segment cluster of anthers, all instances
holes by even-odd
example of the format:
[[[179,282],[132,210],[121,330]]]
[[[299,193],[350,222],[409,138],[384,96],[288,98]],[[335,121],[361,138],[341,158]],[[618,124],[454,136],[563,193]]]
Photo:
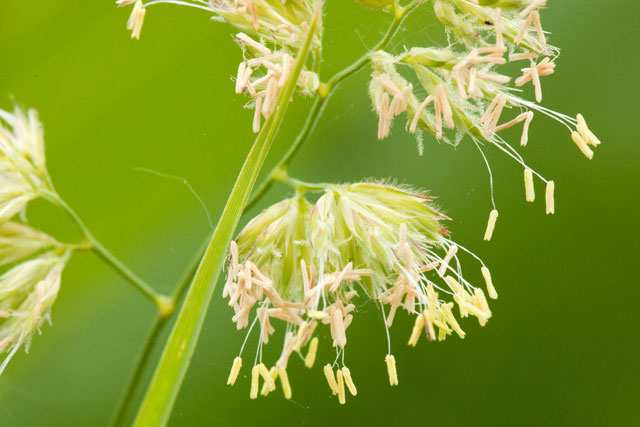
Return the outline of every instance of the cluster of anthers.
[[[327,325],[336,356],[334,361],[326,364],[323,369],[331,392],[344,404],[347,390],[355,397],[357,390],[345,361],[347,333],[356,313],[356,304],[368,298],[381,310],[388,339],[385,359],[390,386],[398,385],[396,362],[391,350],[390,328],[399,309],[403,309],[416,319],[408,341],[414,347],[422,336],[431,341],[443,340],[454,332],[463,339],[465,334],[454,314],[454,305],[458,307],[460,317],[475,316],[483,326],[492,315],[483,290],[470,284],[463,275],[459,256],[463,251],[479,262],[489,296],[497,298],[489,270],[477,256],[450,239],[441,223],[446,217],[432,206],[430,197],[423,193],[383,183],[360,183],[348,185],[326,185],[321,196],[313,205],[300,194],[271,206],[251,221],[231,245],[227,280],[223,292],[234,312],[233,320],[239,330],[248,328],[247,335],[229,373],[228,384],[235,384],[242,366],[242,354],[253,329],[258,326],[258,344],[251,373],[250,398],[265,396],[275,390],[278,378],[285,397],[291,399],[292,389],[287,372],[288,359],[295,353],[299,354],[308,368],[314,367],[319,343],[318,325]],[[263,347],[275,332],[274,322],[284,322],[284,340],[280,356],[270,368],[263,360]]]
[[[244,93],[250,97],[252,101],[246,106],[254,109],[252,127],[255,133],[260,130],[262,117],[267,119],[275,108],[280,91],[289,77],[297,50],[301,47],[315,8],[316,0],[212,0],[208,2],[201,0],[180,1],[176,0],[119,0],[115,3],[120,7],[134,5],[127,26],[133,38],[139,39],[148,7],[158,4],[172,4],[196,8],[213,14],[213,18],[230,24],[242,31],[234,37],[243,50],[244,58],[238,68],[235,89],[237,94]],[[296,84],[301,95],[313,95],[319,87],[319,79],[316,73],[303,69]],[[321,27],[315,34],[311,47],[312,51],[318,51],[321,47]]]
[[[236,39],[243,49],[245,60],[240,63],[237,74],[235,90],[237,94],[244,93],[251,97],[254,110],[254,115],[252,127],[254,132],[259,132],[261,125],[261,117],[268,119],[275,109],[280,93],[291,73],[294,62],[293,56],[285,51],[273,51],[263,44],[253,39],[245,33],[237,33]],[[304,95],[311,95],[315,93],[320,83],[316,73],[306,70],[302,70],[298,79],[297,87]]]
[[[485,232],[485,240],[491,240],[498,215],[493,190],[493,178],[490,166],[483,150],[484,143],[488,143],[513,159],[523,168],[526,200],[532,203],[535,199],[534,176],[546,184],[545,194],[546,214],[555,214],[555,184],[529,166],[519,152],[499,134],[521,124],[520,146],[527,146],[529,139],[529,130],[535,112],[548,116],[567,127],[575,144],[586,157],[591,159],[600,141],[589,128],[581,113],[574,118],[539,105],[542,100],[541,78],[554,73],[559,50],[547,43],[547,36],[541,25],[540,10],[546,6],[546,0],[529,0],[481,2],[466,0],[438,0],[433,3],[436,15],[456,42],[447,48],[412,48],[399,55],[393,55],[382,51],[371,53],[373,69],[369,90],[373,105],[378,117],[378,136],[381,140],[389,135],[394,119],[401,114],[406,114],[406,129],[417,136],[422,151],[423,132],[428,132],[437,139],[456,145],[466,136],[472,140],[480,152],[490,174],[492,208]],[[498,71],[496,67],[521,61],[528,62],[511,86],[512,77]],[[528,101],[517,95],[518,88],[529,84],[533,85],[536,102]],[[410,81],[417,81],[423,96],[418,95]],[[400,69],[408,69],[413,75],[410,79],[401,74]],[[509,108],[518,110],[512,117],[505,117]]]
[[[70,254],[70,249],[46,234],[22,223],[19,218],[25,213],[28,202],[43,195],[51,189],[50,179],[46,169],[42,128],[34,109],[24,112],[17,107],[13,114],[0,109],[0,180],[2,187],[0,194],[0,268],[7,268],[0,276],[0,354],[6,354],[0,365],[0,375],[17,351],[23,347],[28,350],[32,337],[50,317],[50,311],[58,293],[62,271]]]

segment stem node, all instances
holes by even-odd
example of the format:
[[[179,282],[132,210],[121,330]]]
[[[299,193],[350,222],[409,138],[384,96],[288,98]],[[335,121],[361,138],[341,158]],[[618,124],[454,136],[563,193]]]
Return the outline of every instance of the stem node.
[[[319,86],[317,90],[317,95],[322,98],[324,99],[328,97],[331,91],[331,85],[323,82]]]
[[[170,317],[173,313],[175,309],[175,302],[174,298],[168,296],[162,295],[158,295],[155,300],[156,305],[158,310],[158,315],[160,319],[166,319]]]

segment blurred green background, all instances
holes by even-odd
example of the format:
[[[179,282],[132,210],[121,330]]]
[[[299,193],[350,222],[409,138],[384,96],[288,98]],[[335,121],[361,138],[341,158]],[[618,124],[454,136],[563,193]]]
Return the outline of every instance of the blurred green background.
[[[295,161],[291,172],[304,180],[343,181],[385,176],[432,190],[454,221],[449,225],[457,241],[475,249],[491,266],[501,297],[493,306],[494,317],[485,329],[467,320],[468,337],[409,349],[405,345],[411,326],[408,316],[400,316],[392,331],[401,387],[389,389],[384,365],[385,339],[379,316],[371,304],[362,306],[350,333],[348,363],[361,393],[343,408],[330,396],[319,365],[311,372],[293,362],[289,371],[295,398],[287,402],[278,394],[250,402],[247,369],[235,388],[225,387],[226,374],[243,338],[230,321],[231,313],[217,290],[193,363],[176,406],[171,426],[325,426],[329,425],[538,426],[639,426],[640,369],[638,332],[640,287],[636,278],[639,246],[638,220],[640,173],[637,108],[640,30],[640,3],[633,0],[553,0],[543,18],[555,44],[563,49],[557,74],[545,80],[545,105],[568,113],[583,112],[605,142],[590,163],[576,150],[564,128],[549,120],[536,119],[526,155],[531,164],[556,181],[558,214],[545,217],[542,199],[530,206],[524,202],[521,169],[496,151],[490,151],[501,217],[492,244],[480,241],[490,207],[486,172],[476,149],[467,142],[455,149],[427,140],[424,157],[418,156],[414,140],[397,126],[391,139],[378,143],[366,90],[366,71],[344,84],[332,101],[325,120]],[[242,109],[246,100],[234,95],[231,80],[240,57],[229,27],[210,21],[204,12],[168,6],[149,9],[141,42],[131,41],[125,27],[128,11],[115,9],[112,1],[1,0],[0,5],[0,106],[10,109],[13,102],[38,108],[46,127],[49,166],[57,186],[105,244],[154,285],[169,292],[210,229],[205,211],[180,182],[139,171],[142,167],[187,178],[216,219],[251,141],[250,112]],[[61,294],[54,310],[54,325],[34,340],[30,355],[20,353],[0,380],[0,426],[107,426],[154,314],[141,297],[91,254],[78,254],[66,270]],[[324,78],[351,61],[378,40],[389,17],[345,0],[333,0],[327,6]],[[394,46],[441,43],[441,31],[427,6],[413,18]],[[30,210],[32,221],[67,239],[79,237],[61,213],[41,203]],[[298,99],[270,159],[283,152],[303,120],[308,101]],[[261,207],[285,195],[287,189],[275,188]],[[331,349],[322,347],[319,363],[332,357]]]

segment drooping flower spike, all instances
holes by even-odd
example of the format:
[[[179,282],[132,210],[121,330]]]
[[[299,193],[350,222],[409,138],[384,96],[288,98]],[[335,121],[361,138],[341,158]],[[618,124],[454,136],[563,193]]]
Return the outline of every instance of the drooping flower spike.
[[[493,189],[493,178],[490,166],[483,150],[485,144],[492,145],[513,159],[523,168],[526,200],[532,203],[535,199],[534,177],[540,179],[546,186],[545,192],[546,214],[555,214],[555,184],[527,164],[521,154],[501,136],[501,132],[516,126],[523,126],[519,145],[526,146],[529,140],[529,131],[535,112],[550,117],[567,127],[574,143],[587,158],[593,158],[593,149],[601,143],[587,125],[583,116],[579,114],[574,118],[539,105],[543,96],[541,78],[554,73],[559,50],[548,43],[546,34],[541,25],[540,11],[546,4],[546,0],[499,0],[478,2],[469,0],[438,0],[434,2],[436,14],[454,40],[458,43],[446,48],[412,48],[397,56],[381,51],[371,54],[373,70],[369,90],[373,106],[378,116],[378,136],[381,140],[389,135],[395,118],[405,113],[407,130],[418,136],[419,148],[422,153],[423,132],[431,133],[436,139],[455,145],[468,136],[477,147],[489,171],[492,208],[485,232],[485,240],[491,240],[498,216]],[[530,64],[522,68],[522,74],[515,78],[498,70],[499,66],[525,60]],[[528,101],[516,94],[519,88],[528,84],[533,85],[536,102]],[[515,115],[507,118],[509,109],[516,109]],[[410,79],[402,74],[407,69],[412,75]],[[414,91],[413,80],[419,83],[418,89]]]
[[[246,105],[254,110],[252,125],[254,132],[259,132],[262,118],[268,118],[274,108],[280,88],[283,87],[294,63],[293,59],[303,42],[317,4],[317,0],[211,0],[207,2],[203,0],[119,0],[115,3],[120,7],[134,5],[126,27],[132,32],[132,38],[139,39],[147,8],[159,4],[170,4],[191,7],[206,11],[213,15],[213,19],[228,23],[241,31],[235,37],[243,52],[244,59],[239,65],[236,80],[236,94],[244,93],[250,97],[252,101]],[[316,73],[305,69],[301,73],[298,83],[299,92],[304,95],[314,94],[319,86],[319,79]],[[322,26],[319,22],[319,28],[312,42],[312,52],[321,50]]]
[[[250,397],[254,399],[275,390],[279,378],[286,399],[293,395],[286,367],[292,354],[299,353],[308,368],[313,366],[318,348],[320,327],[327,325],[331,344],[336,350],[336,361],[325,365],[323,371],[331,391],[341,403],[346,403],[346,391],[355,396],[357,391],[351,372],[345,364],[348,329],[357,313],[356,303],[369,298],[382,311],[388,336],[399,308],[415,317],[415,325],[409,336],[408,344],[415,346],[422,335],[428,340],[443,340],[454,332],[461,337],[465,335],[453,311],[457,305],[460,317],[475,316],[483,326],[492,317],[484,292],[467,281],[463,275],[459,254],[465,252],[478,262],[490,297],[498,298],[489,271],[479,258],[450,239],[441,222],[447,218],[432,205],[431,197],[423,193],[383,183],[360,183],[348,185],[330,185],[313,205],[302,194],[273,205],[251,221],[231,245],[227,280],[223,292],[234,312],[233,320],[238,329],[250,328],[239,355],[233,363],[227,384],[234,385],[242,366],[242,353],[252,330],[258,327],[258,347],[252,371]],[[267,344],[276,330],[277,323],[284,323],[284,340],[281,354],[269,370],[263,359],[263,346]],[[389,338],[385,358],[390,385],[398,385],[397,369]]]
[[[32,109],[25,111],[16,107],[12,113],[0,109],[0,217],[0,266],[9,268],[0,277],[0,375],[4,371],[10,361],[21,347],[28,351],[33,335],[39,332],[43,324],[50,320],[50,312],[58,293],[62,271],[71,253],[73,245],[62,244],[52,237],[21,222],[16,218],[25,212],[28,203],[36,198],[45,197],[54,190],[46,166],[43,130],[36,111]]]

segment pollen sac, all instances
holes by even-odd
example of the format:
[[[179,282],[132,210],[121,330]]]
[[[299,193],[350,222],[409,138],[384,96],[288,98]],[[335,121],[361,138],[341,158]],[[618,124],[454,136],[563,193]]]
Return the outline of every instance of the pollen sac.
[[[243,32],[236,35],[236,40],[243,50],[245,60],[238,67],[235,90],[237,94],[244,93],[252,99],[254,111],[253,126],[254,133],[261,129],[261,121],[268,118],[275,110],[280,93],[291,73],[294,63],[294,53],[285,49],[273,50]],[[320,85],[319,78],[316,73],[306,70],[302,70],[298,78],[296,87],[299,92],[308,96],[313,95]]]
[[[431,197],[423,192],[385,183],[364,182],[352,184],[325,185],[319,198],[312,204],[301,194],[273,205],[249,222],[231,245],[227,268],[228,274],[223,294],[234,311],[233,320],[239,330],[258,323],[260,332],[258,339],[260,347],[270,342],[280,321],[286,325],[281,354],[274,364],[282,375],[293,352],[298,352],[309,368],[319,356],[317,330],[326,324],[331,344],[340,356],[348,342],[348,330],[356,314],[356,305],[368,298],[383,311],[386,328],[391,328],[399,308],[417,318],[409,342],[415,346],[423,334],[430,340],[442,340],[454,333],[465,336],[452,310],[454,302],[458,305],[461,317],[475,316],[482,326],[492,316],[483,291],[470,284],[461,273],[461,257],[469,255],[476,260],[480,259],[450,239],[443,223],[448,218],[433,205]],[[357,392],[348,368],[325,365],[324,372],[331,389],[341,403],[346,403],[345,389],[355,396]],[[290,387],[283,384],[285,397],[290,398]],[[390,379],[391,385],[397,385],[397,375]]]

